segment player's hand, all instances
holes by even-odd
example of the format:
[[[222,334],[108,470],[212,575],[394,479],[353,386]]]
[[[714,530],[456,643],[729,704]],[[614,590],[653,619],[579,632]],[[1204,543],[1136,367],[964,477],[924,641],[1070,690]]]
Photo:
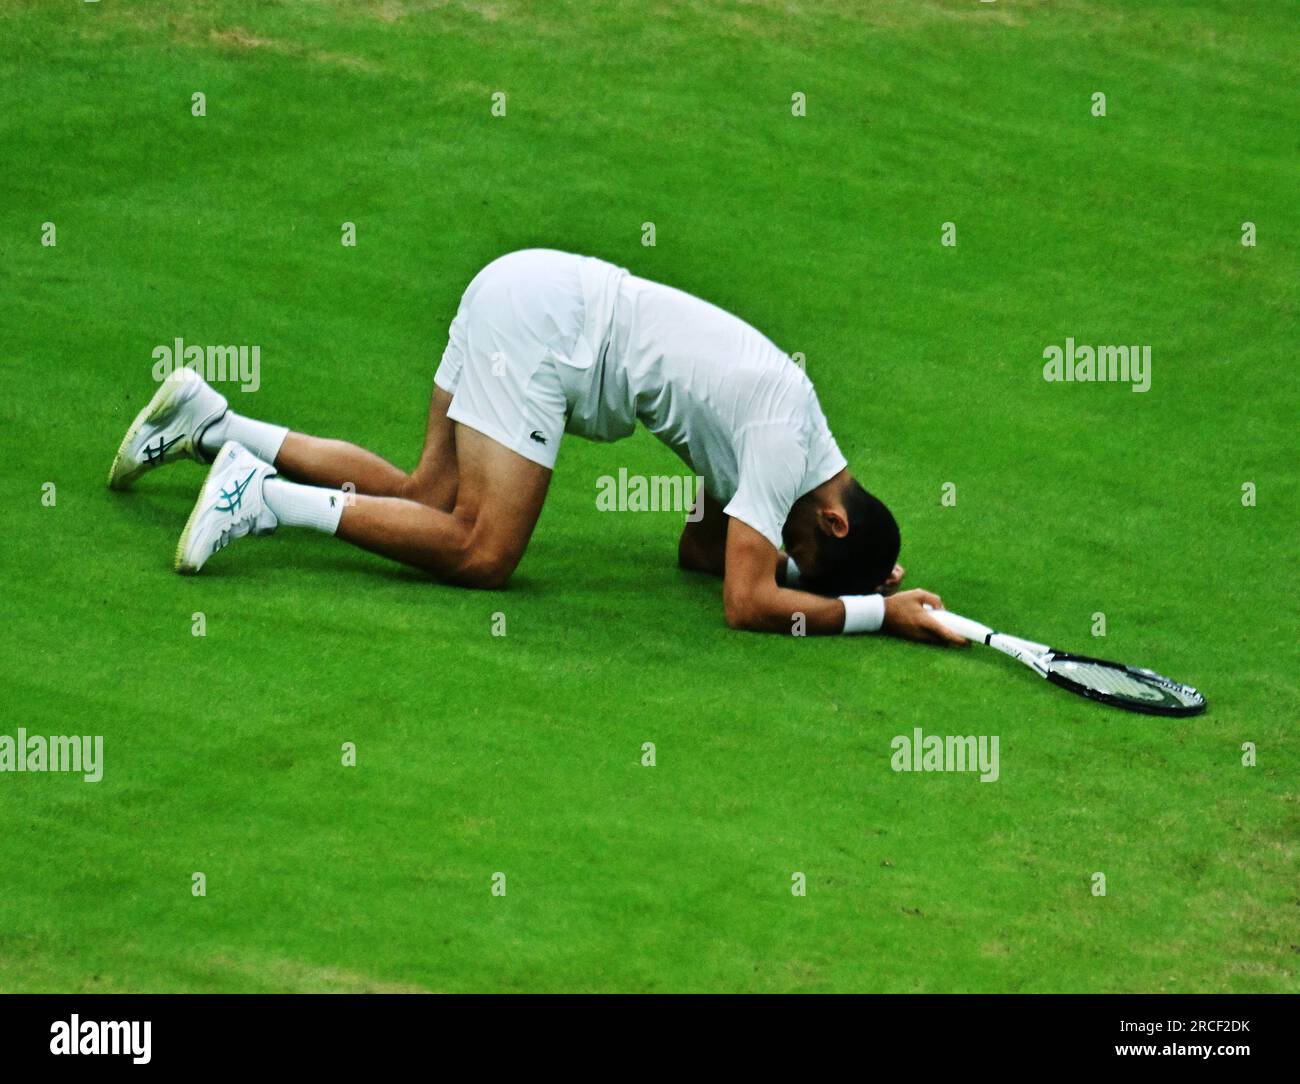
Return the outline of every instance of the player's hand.
[[[891,573],[887,579],[877,588],[877,593],[887,597],[894,594],[897,590],[903,579],[906,571],[903,566],[895,564]]]
[[[886,597],[882,631],[902,638],[924,642],[960,645],[966,645],[968,641],[950,630],[938,620],[926,609],[927,605],[936,609],[943,609],[943,602],[939,596],[921,589],[913,589]]]

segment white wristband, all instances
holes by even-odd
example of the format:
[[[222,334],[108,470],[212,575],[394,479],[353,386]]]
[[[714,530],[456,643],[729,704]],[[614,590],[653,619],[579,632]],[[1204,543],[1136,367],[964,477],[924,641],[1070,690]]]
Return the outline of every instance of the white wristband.
[[[885,611],[885,600],[881,594],[859,595],[839,596],[845,608],[845,618],[843,630],[845,634],[877,631],[882,627]]]
[[[792,557],[787,556],[785,579],[785,586],[790,587],[794,587],[798,585],[800,581],[800,573],[797,565]]]

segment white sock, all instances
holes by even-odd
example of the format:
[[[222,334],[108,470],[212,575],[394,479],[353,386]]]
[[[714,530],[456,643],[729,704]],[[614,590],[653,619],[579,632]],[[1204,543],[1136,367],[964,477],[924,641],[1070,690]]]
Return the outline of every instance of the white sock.
[[[226,441],[233,440],[243,445],[256,456],[265,462],[273,464],[289,431],[287,427],[273,425],[242,416],[228,409],[220,418],[206,429],[199,437],[200,450],[211,460]]]
[[[282,525],[310,527],[328,534],[336,533],[346,500],[346,494],[341,490],[316,487],[293,483],[276,477],[270,477],[263,484],[263,495],[267,505]]]

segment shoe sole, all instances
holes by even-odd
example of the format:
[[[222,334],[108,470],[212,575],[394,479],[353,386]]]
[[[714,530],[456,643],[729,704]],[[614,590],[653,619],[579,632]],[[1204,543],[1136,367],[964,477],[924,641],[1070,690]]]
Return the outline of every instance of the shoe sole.
[[[193,566],[186,564],[184,557],[190,538],[202,510],[206,507],[209,485],[222,460],[222,455],[230,441],[219,449],[205,478],[200,493],[181,533],[174,556],[173,570],[180,574],[193,575],[200,571],[200,566]]]
[[[127,453],[131,444],[144,426],[151,422],[156,413],[171,403],[174,396],[185,384],[181,381],[172,381],[169,377],[155,393],[146,407],[138,413],[120,444],[109,471],[107,484],[109,489],[119,491],[128,489],[133,481],[154,467],[164,464],[136,464],[128,469],[119,469],[128,467]]]

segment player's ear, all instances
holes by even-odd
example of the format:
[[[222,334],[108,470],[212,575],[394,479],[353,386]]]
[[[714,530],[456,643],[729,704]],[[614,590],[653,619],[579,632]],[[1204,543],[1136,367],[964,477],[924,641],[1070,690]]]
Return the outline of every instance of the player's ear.
[[[849,532],[849,524],[846,512],[841,506],[818,509],[818,524],[823,531],[835,538],[845,538]]]

